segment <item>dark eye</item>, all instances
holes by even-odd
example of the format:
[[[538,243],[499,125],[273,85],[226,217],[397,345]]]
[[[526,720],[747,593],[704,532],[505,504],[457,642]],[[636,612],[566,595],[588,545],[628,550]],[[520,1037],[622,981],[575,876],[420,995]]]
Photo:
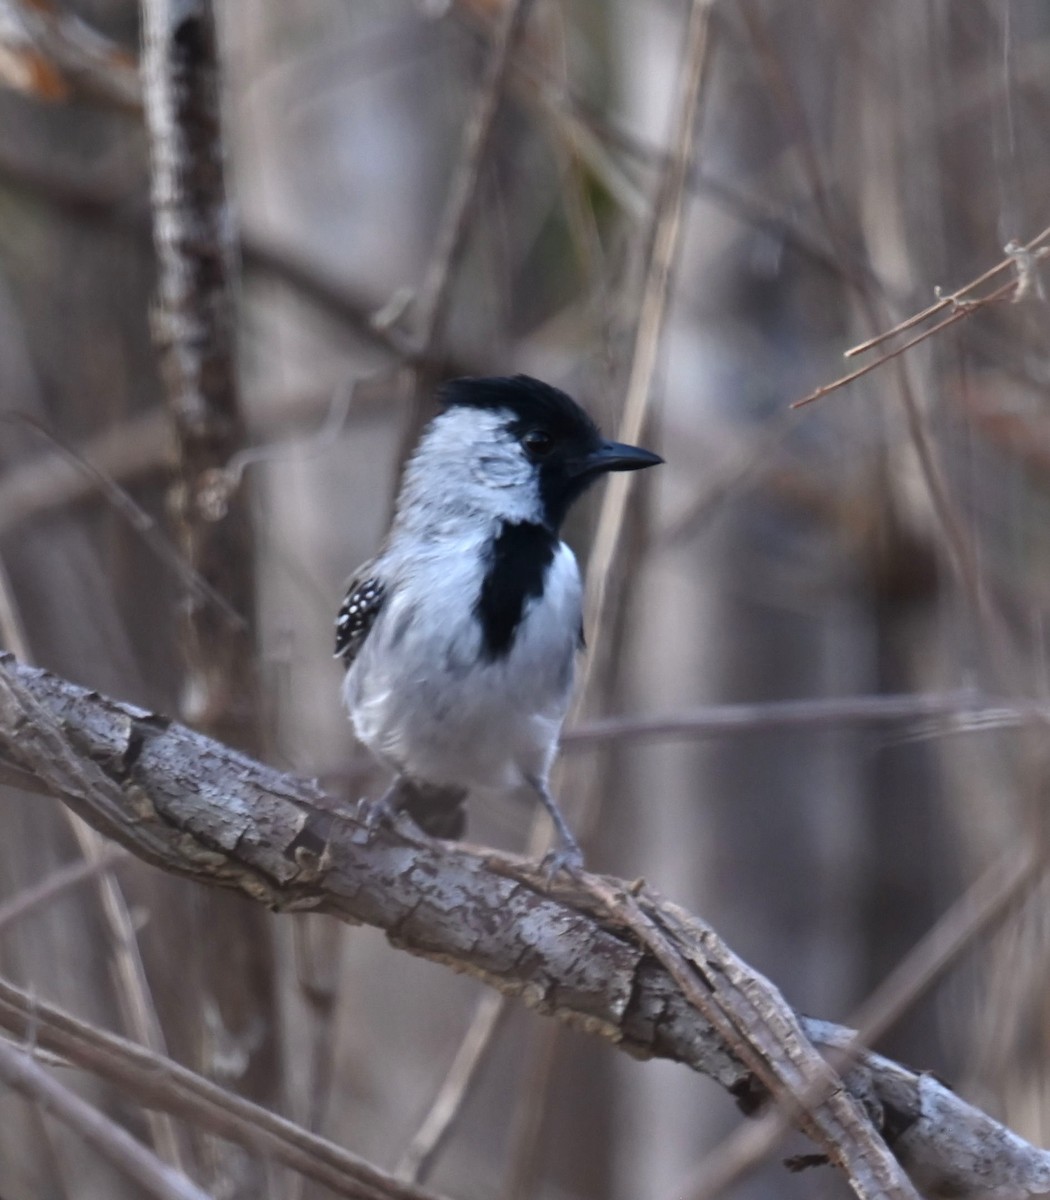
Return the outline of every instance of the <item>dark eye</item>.
[[[536,459],[542,458],[549,454],[554,446],[554,439],[550,434],[541,429],[534,429],[526,432],[522,439],[522,443],[529,457]]]

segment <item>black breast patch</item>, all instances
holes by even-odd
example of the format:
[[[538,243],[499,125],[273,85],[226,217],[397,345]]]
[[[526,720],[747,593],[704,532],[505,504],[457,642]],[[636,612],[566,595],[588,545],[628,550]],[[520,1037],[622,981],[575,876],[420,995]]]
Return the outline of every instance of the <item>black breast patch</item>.
[[[345,667],[349,668],[356,657],[382,606],[385,596],[385,588],[381,581],[373,577],[353,579],[340,609],[336,624],[335,656],[343,659]]]
[[[493,662],[509,653],[528,600],[542,597],[547,570],[553,560],[557,545],[557,537],[543,526],[537,524],[503,522],[487,556],[485,573],[474,611],[481,627],[483,657]]]

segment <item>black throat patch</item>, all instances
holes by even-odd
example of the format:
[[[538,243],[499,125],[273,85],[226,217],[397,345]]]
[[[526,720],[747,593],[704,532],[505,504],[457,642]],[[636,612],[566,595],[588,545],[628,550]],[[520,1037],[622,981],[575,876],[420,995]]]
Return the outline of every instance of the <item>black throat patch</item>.
[[[540,524],[503,522],[488,552],[485,573],[474,611],[481,627],[483,656],[489,661],[495,661],[509,653],[517,629],[523,617],[527,600],[543,596],[546,574],[555,554],[558,537]]]

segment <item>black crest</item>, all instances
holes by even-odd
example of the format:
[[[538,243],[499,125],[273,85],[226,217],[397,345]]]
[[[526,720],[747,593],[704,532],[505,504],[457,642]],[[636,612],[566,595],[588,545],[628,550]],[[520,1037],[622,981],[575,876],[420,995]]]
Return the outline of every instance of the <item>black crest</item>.
[[[461,407],[509,413],[508,431],[522,443],[523,451],[536,464],[546,526],[554,532],[558,529],[570,505],[597,476],[588,466],[603,442],[598,426],[573,399],[561,390],[528,376],[519,375],[514,377],[464,378],[446,383],[439,393],[439,399],[446,408]]]
[[[522,425],[542,424],[552,435],[562,439],[582,439],[590,445],[600,441],[600,433],[594,422],[582,407],[566,393],[537,379],[524,375],[510,377],[462,378],[447,382],[439,392],[439,400],[444,407],[470,407],[485,410],[509,410]]]

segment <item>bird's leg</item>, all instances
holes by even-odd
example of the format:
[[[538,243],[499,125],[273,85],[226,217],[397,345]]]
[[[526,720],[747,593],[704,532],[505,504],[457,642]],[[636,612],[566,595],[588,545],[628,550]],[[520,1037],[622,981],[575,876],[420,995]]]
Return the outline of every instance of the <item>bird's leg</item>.
[[[466,818],[463,805],[467,792],[463,789],[437,787],[418,783],[403,776],[398,776],[384,794],[376,801],[358,800],[357,817],[370,831],[381,825],[394,826],[399,818],[407,818],[422,833],[428,836],[456,840],[465,832]]]
[[[581,871],[584,865],[583,853],[565,818],[550,792],[546,780],[536,777],[530,777],[528,781],[530,785],[536,792],[550,815],[558,836],[559,846],[547,852],[542,859],[550,879],[559,871],[563,870],[570,874]]]
[[[393,826],[398,813],[397,801],[401,784],[400,777],[395,779],[388,789],[375,801],[360,797],[356,806],[356,817],[370,832],[382,825]]]

